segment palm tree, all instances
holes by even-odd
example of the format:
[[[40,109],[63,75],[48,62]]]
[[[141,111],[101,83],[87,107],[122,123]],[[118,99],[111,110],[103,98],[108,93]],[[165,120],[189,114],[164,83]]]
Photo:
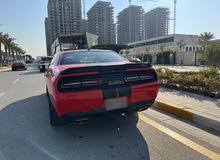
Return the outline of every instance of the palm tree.
[[[17,46],[17,44],[13,42],[11,44],[11,54],[12,52],[11,56],[11,60],[14,61],[15,59],[15,53]]]
[[[179,52],[181,56],[181,66],[183,64],[184,58],[184,54],[182,54],[182,50],[185,46],[187,44],[183,41],[185,40],[181,40],[177,42],[177,46],[179,47]]]
[[[160,45],[159,48],[159,50],[158,50],[162,55],[161,63],[164,64],[164,53],[166,49],[165,45]]]
[[[1,45],[3,44],[4,38],[3,34],[4,33],[0,32],[0,67],[2,64],[2,50]]]
[[[127,49],[125,52],[126,56],[126,58],[128,58],[128,54],[131,52]]]
[[[15,43],[14,42],[15,39],[10,37],[9,36],[6,40],[6,45],[5,43],[6,49],[8,52],[7,56],[8,54],[8,65],[9,63],[9,59],[11,64],[12,63],[12,59],[11,52],[12,48]]]
[[[209,43],[209,41],[215,38],[213,33],[209,32],[205,32],[201,34],[200,33],[199,39],[199,43],[203,48],[204,50],[206,48]]]

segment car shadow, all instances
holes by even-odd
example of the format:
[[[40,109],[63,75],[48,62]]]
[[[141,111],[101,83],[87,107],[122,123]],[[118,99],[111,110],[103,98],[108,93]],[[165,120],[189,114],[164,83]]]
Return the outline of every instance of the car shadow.
[[[8,159],[37,160],[74,160],[108,160],[113,159],[120,160],[124,159],[129,160],[146,160],[150,159],[148,147],[146,141],[136,126],[138,121],[138,116],[121,117],[114,115],[112,115],[95,119],[86,124],[78,125],[80,124],[70,124],[54,128],[49,125],[49,116],[48,101],[46,95],[42,93],[42,95],[32,97],[24,99],[8,105],[0,111],[0,124],[1,128],[0,133],[0,157],[3,156]]]

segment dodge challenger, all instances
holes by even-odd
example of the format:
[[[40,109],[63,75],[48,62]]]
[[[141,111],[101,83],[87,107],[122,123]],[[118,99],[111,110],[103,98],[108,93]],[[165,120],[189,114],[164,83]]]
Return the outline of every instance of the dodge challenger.
[[[46,90],[49,100],[50,122],[52,126],[60,125],[67,120],[80,121],[96,115],[101,115],[112,112],[126,113],[131,112],[139,112],[148,109],[155,101],[160,85],[155,71],[149,63],[138,63],[130,62],[115,52],[106,50],[98,50],[92,49],[90,50],[73,50],[63,51],[56,53],[50,65],[45,73],[46,85]]]

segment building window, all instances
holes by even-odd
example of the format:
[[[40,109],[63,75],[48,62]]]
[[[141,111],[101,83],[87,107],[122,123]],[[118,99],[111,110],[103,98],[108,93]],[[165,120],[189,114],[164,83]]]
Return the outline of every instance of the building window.
[[[193,47],[193,51],[195,51],[195,47]]]
[[[193,51],[192,50],[192,47],[189,47],[189,52]]]
[[[186,48],[186,52],[188,52],[189,48],[187,46]]]

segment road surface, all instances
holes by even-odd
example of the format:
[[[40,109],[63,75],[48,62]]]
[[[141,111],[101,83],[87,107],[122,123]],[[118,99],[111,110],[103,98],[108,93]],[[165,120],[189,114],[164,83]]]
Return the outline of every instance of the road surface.
[[[45,83],[43,74],[38,71],[36,65],[29,65],[28,71],[18,71],[14,72],[10,71],[0,72],[0,160],[93,160],[160,160],[195,160],[218,159],[220,152],[220,133],[214,131],[196,124],[157,110],[153,108],[139,114],[139,116],[127,117],[119,117],[114,115],[106,117],[101,117],[84,124],[79,125],[75,124],[70,124],[60,127],[54,128],[49,125],[49,116],[48,101],[45,94]]]

